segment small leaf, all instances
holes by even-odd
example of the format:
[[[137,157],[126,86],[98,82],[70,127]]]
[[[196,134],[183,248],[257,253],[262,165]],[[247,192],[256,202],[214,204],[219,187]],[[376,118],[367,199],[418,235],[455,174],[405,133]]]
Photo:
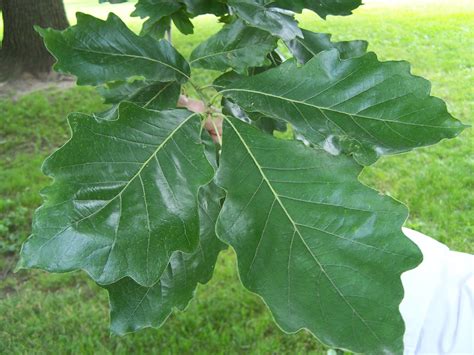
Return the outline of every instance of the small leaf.
[[[411,75],[408,62],[379,62],[373,52],[360,57],[341,61],[338,51],[334,49],[321,53],[299,68],[294,61],[289,61],[264,73],[234,81],[221,93],[233,100],[245,110],[251,112],[257,111],[267,116],[279,118],[288,122],[302,135],[308,140],[325,148],[334,154],[342,152],[352,153],[361,164],[371,164],[380,156],[408,151],[414,148],[433,144],[444,138],[452,138],[461,132],[465,126],[449,114],[443,101],[430,95],[430,84],[427,80]]]
[[[219,241],[215,234],[215,223],[220,210],[220,200],[223,196],[222,191],[213,182],[199,191],[200,243],[195,253],[188,254],[181,252],[176,252],[171,256],[170,263],[158,282],[151,287],[141,286],[129,278],[125,278],[111,285],[105,286],[109,290],[111,309],[111,328],[114,333],[121,335],[147,327],[160,327],[174,309],[184,310],[193,297],[198,283],[205,284],[211,279],[219,252],[225,248],[225,244]]]
[[[83,114],[71,115],[69,120],[73,133],[71,140],[46,160],[43,166],[44,173],[54,179],[54,183],[44,191],[45,203],[34,215],[33,233],[24,245],[21,254],[20,267],[39,268],[54,272],[64,272],[83,268],[99,284],[109,284],[127,276],[144,286],[152,286],[158,281],[167,265],[171,254],[177,250],[192,252],[197,247],[199,232],[197,197],[198,189],[212,180],[213,170],[206,158],[200,140],[200,116],[186,110],[154,111],[144,109],[129,103],[122,103],[119,109],[118,119],[112,121],[98,120]]]
[[[141,34],[152,34],[158,38],[162,38],[165,32],[169,27],[170,18],[172,19],[179,31],[185,34],[189,34],[193,33],[193,26],[188,16],[192,17],[207,13],[211,13],[218,16],[226,13],[226,6],[222,3],[210,0],[139,0],[136,5],[136,9],[131,16],[138,16],[142,18],[148,18],[143,25]]]
[[[192,34],[193,33],[193,29],[194,27],[188,16],[184,10],[180,10],[180,11],[175,12],[171,17],[177,29],[182,33],[186,35]]]
[[[224,15],[227,11],[227,7],[225,3],[220,1],[212,0],[182,0],[180,1],[186,5],[186,11],[194,16],[205,14],[212,14],[218,16]]]
[[[151,36],[156,39],[163,39],[167,31],[170,31],[171,27],[171,16],[166,16],[154,23],[150,23],[147,21],[144,23],[140,34],[143,35],[149,34]]]
[[[304,38],[296,38],[286,43],[291,52],[298,61],[298,62],[303,64],[307,62],[312,58],[321,52],[335,48],[339,51],[341,59],[345,59],[362,56],[366,53],[368,45],[367,41],[357,40],[352,41],[330,42],[331,34],[316,33],[306,30],[302,30]]]
[[[291,13],[281,9],[269,6],[265,0],[229,0],[228,3],[235,12],[237,16],[244,20],[254,27],[259,28],[281,38],[286,41],[292,40],[296,37],[302,37],[302,33],[298,26],[296,21]]]
[[[324,19],[329,15],[336,15],[343,16],[352,14],[352,10],[356,9],[358,7],[362,4],[361,0],[335,0],[330,1],[322,0],[276,0],[276,5],[283,8],[296,12],[301,13],[303,9],[309,9],[315,12]]]
[[[135,17],[146,18],[148,17],[148,25],[151,25],[155,23],[165,17],[173,14],[177,11],[182,8],[182,4],[175,0],[139,0],[135,6],[135,10],[132,12],[131,16]]]
[[[240,73],[245,73],[248,68],[263,65],[268,63],[267,54],[271,52],[277,45],[277,38],[262,30],[246,26],[242,20],[238,20],[233,23],[225,26],[216,34],[200,44],[191,54],[190,63],[192,66],[209,69],[224,71],[230,68],[235,70]]]
[[[118,80],[125,80],[134,76],[142,76],[154,81],[176,81],[183,83],[189,78],[190,70],[188,63],[168,42],[163,40],[158,42],[149,36],[141,37],[136,35],[115,15],[111,13],[105,22],[89,15],[77,13],[77,24],[63,31],[59,31],[51,29],[37,29],[43,38],[48,49],[58,60],[55,66],[55,70],[77,76],[79,85],[96,85]]]
[[[272,312],[276,321],[285,332],[295,332],[303,328],[310,330],[316,337],[329,346],[376,354],[401,352],[403,348],[404,323],[398,308],[404,294],[400,275],[418,265],[422,258],[418,249],[400,230],[407,216],[407,209],[399,203],[359,183],[357,177],[362,168],[347,156],[334,157],[319,149],[309,148],[298,142],[281,140],[265,134],[238,120],[227,118],[224,123],[223,146],[216,183],[226,191],[226,198],[216,226],[218,237],[233,247],[237,254],[240,278],[245,287],[261,296]]]

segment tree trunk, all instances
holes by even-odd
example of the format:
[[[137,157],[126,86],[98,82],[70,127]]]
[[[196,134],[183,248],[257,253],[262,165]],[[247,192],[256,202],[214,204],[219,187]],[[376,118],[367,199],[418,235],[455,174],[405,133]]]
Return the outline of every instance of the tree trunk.
[[[51,27],[57,29],[63,29],[69,26],[66,16],[62,0],[1,0],[4,25],[4,33],[0,55],[0,79],[4,79],[24,73],[28,72],[36,76],[50,72],[54,59],[46,49],[41,38],[35,31],[33,27],[35,25],[42,27]]]

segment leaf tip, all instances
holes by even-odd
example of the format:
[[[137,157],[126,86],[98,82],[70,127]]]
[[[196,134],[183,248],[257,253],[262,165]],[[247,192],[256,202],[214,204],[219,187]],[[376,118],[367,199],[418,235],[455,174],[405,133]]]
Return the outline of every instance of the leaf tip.
[[[49,29],[47,28],[43,28],[38,25],[34,25],[33,27],[36,32],[42,37],[44,38],[49,31]]]

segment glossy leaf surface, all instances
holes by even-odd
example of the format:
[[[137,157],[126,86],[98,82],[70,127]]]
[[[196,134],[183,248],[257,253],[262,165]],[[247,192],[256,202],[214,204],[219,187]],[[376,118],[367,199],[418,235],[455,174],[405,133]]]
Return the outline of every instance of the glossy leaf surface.
[[[217,0],[181,0],[181,2],[185,4],[187,12],[194,16],[205,14],[213,14],[217,16],[225,14],[227,10],[227,7],[224,1]]]
[[[255,76],[243,78],[230,84],[222,93],[232,99],[246,110],[260,112],[271,117],[279,118],[291,123],[298,132],[311,142],[324,147],[333,154],[342,152],[352,153],[361,164],[372,164],[380,155],[404,152],[414,148],[433,144],[444,138],[452,138],[463,130],[464,126],[450,115],[443,100],[430,96],[430,83],[422,78],[411,75],[407,62],[380,62],[372,52],[361,57],[344,60],[340,59],[338,51],[334,49],[321,53],[299,68],[292,59],[275,68]]]
[[[71,140],[49,158],[43,166],[44,173],[54,179],[54,184],[44,191],[45,203],[35,214],[32,235],[23,246],[20,265],[24,267],[39,268],[59,273],[82,268],[99,284],[109,284],[127,276],[144,286],[151,286],[157,281],[168,264],[170,255],[177,250],[192,252],[198,245],[199,227],[197,196],[199,187],[205,185],[212,179],[213,171],[206,158],[200,140],[200,117],[186,110],[175,110],[159,112],[143,109],[131,104],[122,104],[119,110],[118,119],[112,121],[96,120],[89,116],[81,114],[72,115],[69,121],[73,132]]]
[[[281,38],[286,41],[294,39],[296,37],[302,37],[301,29],[299,29],[296,21],[292,15],[278,8],[273,7],[264,0],[229,0],[228,3],[235,12],[237,16],[249,23],[250,25],[261,29]]]
[[[255,67],[270,63],[266,56],[277,46],[277,38],[265,31],[245,25],[242,20],[238,20],[233,23],[225,26],[216,34],[200,44],[191,54],[190,65],[197,67],[225,71],[230,68],[235,70],[240,73],[244,73],[250,67]]]
[[[177,82],[157,82],[135,81],[133,82],[114,82],[107,85],[107,87],[99,87],[98,90],[105,99],[105,103],[113,104],[111,108],[99,115],[104,118],[109,119],[116,118],[120,102],[124,101],[131,102],[143,108],[158,110],[162,110],[176,108],[180,93],[181,87]]]
[[[237,251],[240,279],[248,289],[262,296],[280,326],[288,333],[307,328],[326,344],[334,347],[350,349],[355,352],[390,353],[401,351],[404,328],[398,307],[404,294],[400,277],[401,273],[414,267],[421,261],[421,254],[416,246],[402,234],[401,227],[407,216],[407,210],[403,205],[359,183],[357,177],[362,168],[346,156],[335,157],[320,149],[310,149],[299,142],[279,140],[263,133],[235,118],[225,121],[223,149],[216,181],[226,192],[226,199],[216,226],[218,236]]]
[[[293,0],[276,0],[275,3],[277,6],[297,12],[302,12],[303,9],[309,9],[315,12],[324,19],[329,15],[350,15],[354,9],[358,7],[362,4],[362,0]]]
[[[111,330],[117,334],[122,334],[147,327],[160,327],[175,308],[183,311],[194,295],[198,283],[204,284],[208,282],[212,276],[218,254],[226,246],[215,236],[215,223],[220,210],[220,200],[223,196],[222,190],[212,183],[200,189],[199,197],[200,237],[199,244],[195,252],[189,254],[181,252],[176,252],[171,256],[170,263],[158,282],[152,287],[141,286],[129,278],[125,278],[113,284],[106,287],[109,291],[111,306]]]
[[[185,82],[191,73],[188,63],[165,39],[159,42],[148,36],[142,37],[135,35],[115,14],[110,14],[106,22],[88,15],[77,13],[77,24],[63,31],[59,31],[51,29],[38,29],[48,49],[58,60],[55,66],[55,70],[77,76],[77,84],[82,85],[99,85],[110,81],[123,80],[135,76],[144,76],[147,80],[158,81],[172,81]]]
[[[98,89],[100,93],[105,99],[105,103],[116,104],[120,103],[122,101],[126,101],[134,103],[139,106],[146,108],[157,110],[175,108],[177,103],[180,91],[180,85],[174,82],[159,82],[135,81],[130,83],[126,82],[115,82],[110,84],[106,87],[99,87]]]
[[[346,59],[361,56],[366,53],[368,45],[367,41],[357,40],[351,41],[331,42],[331,34],[317,33],[302,29],[303,38],[296,38],[293,40],[286,42],[289,49],[298,62],[303,64],[321,52],[335,48],[339,51],[341,59]]]
[[[264,116],[257,112],[252,112],[248,113],[242,110],[242,108],[236,104],[224,98],[222,104],[223,107],[222,112],[229,115],[239,119],[244,122],[248,123],[262,130],[262,131],[273,135],[274,131],[278,131],[283,132],[287,130],[287,125],[284,121],[277,119]]]
[[[218,254],[227,242],[236,250],[241,281],[248,289],[262,297],[282,330],[292,333],[305,328],[330,347],[379,355],[403,353],[404,324],[398,308],[404,294],[400,274],[415,267],[422,260],[418,248],[400,232],[407,215],[406,207],[358,182],[362,166],[373,163],[382,155],[400,153],[456,136],[465,127],[449,114],[443,101],[430,96],[430,83],[412,75],[406,62],[380,62],[363,41],[332,42],[330,35],[300,29],[294,14],[308,8],[323,18],[329,15],[348,15],[362,3],[356,0],[136,0],[134,15],[145,20],[139,37],[112,13],[105,21],[79,13],[77,24],[64,31],[38,29],[51,53],[58,59],[56,70],[77,76],[79,85],[95,85],[111,109],[101,113],[70,115],[71,139],[43,163],[43,172],[54,180],[43,192],[44,204],[35,212],[32,235],[23,245],[19,268],[37,268],[59,273],[82,269],[110,293],[112,331],[119,334],[160,326],[174,310],[183,310],[191,300],[198,284],[205,284],[211,278]],[[189,64],[164,38],[172,24],[185,35],[193,32],[192,17],[213,13],[224,24],[220,31],[202,43],[195,43]],[[224,72],[211,84],[191,77],[191,66]],[[277,140],[272,134],[289,129],[297,141]],[[188,85],[204,102],[188,100]],[[281,53],[277,45],[283,41],[290,51]],[[201,114],[175,108],[180,103]],[[224,116],[224,135],[216,133]],[[124,0],[98,0],[115,4]]]

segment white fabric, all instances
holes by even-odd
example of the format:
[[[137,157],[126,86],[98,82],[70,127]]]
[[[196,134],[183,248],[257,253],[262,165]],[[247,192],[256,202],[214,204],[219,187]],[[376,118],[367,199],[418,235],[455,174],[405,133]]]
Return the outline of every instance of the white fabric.
[[[421,250],[424,260],[418,267],[403,274],[402,281],[405,292],[404,298],[400,306],[400,310],[406,326],[404,338],[405,355],[468,354],[474,354],[474,256],[468,254],[451,251],[444,245],[429,237],[418,232],[404,228],[404,232]]]

